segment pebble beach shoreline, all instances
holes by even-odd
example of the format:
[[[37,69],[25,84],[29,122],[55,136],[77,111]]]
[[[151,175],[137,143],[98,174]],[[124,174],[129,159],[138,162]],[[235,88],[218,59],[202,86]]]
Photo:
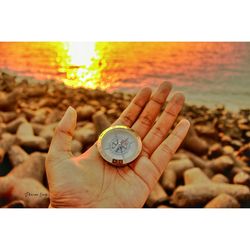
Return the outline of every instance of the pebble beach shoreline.
[[[71,106],[76,109],[78,116],[77,126],[72,144],[72,153],[78,155],[88,149],[96,140],[103,129],[117,119],[133,98],[133,94],[120,92],[108,93],[101,90],[91,90],[82,88],[74,89],[53,81],[41,82],[32,82],[27,79],[0,70],[0,207],[49,207],[49,195],[45,171],[45,159],[54,130],[58,122],[62,117],[66,109]],[[185,141],[166,169],[152,192],[149,196],[144,207],[171,208],[194,207],[250,207],[250,109],[242,109],[236,113],[231,112],[221,106],[211,109],[204,106],[185,105],[179,118],[184,117],[190,120],[192,125]]]

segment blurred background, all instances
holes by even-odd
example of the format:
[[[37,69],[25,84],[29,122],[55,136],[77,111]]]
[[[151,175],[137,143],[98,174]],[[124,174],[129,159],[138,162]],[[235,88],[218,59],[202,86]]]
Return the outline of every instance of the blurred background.
[[[176,90],[184,91],[188,103],[195,104],[204,104],[210,107],[223,103],[228,109],[236,111],[240,108],[249,108],[250,82],[250,43],[217,43],[197,42],[191,43],[185,42],[64,42],[1,42],[0,46],[0,68],[13,71],[22,76],[28,76],[38,80],[56,79],[63,82],[67,85],[75,87],[100,88],[108,91],[119,90],[133,92],[145,85],[154,87],[164,80],[170,80],[174,85]]]

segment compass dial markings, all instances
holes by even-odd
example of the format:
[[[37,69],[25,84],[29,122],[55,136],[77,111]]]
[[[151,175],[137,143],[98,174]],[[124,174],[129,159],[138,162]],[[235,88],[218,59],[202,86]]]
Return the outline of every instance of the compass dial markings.
[[[138,137],[136,133],[129,128],[122,126],[115,126],[108,129],[99,137],[98,142],[98,149],[102,157],[109,162],[117,166],[121,166],[129,163],[136,159],[140,152],[142,147],[140,138]]]

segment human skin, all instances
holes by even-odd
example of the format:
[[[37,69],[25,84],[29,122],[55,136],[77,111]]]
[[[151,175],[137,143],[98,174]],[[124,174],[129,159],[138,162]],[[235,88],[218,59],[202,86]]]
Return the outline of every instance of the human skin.
[[[73,134],[76,126],[77,116],[75,109],[69,107],[57,127],[54,134],[46,160],[46,171],[48,180],[50,195],[50,207],[57,208],[61,207],[74,208],[80,207],[91,208],[118,207],[123,208],[127,207],[134,208],[138,208],[143,206],[147,198],[178,148],[184,139],[188,131],[190,124],[188,120],[184,119],[180,121],[170,134],[168,134],[174,122],[184,103],[184,95],[180,93],[175,93],[156,122],[155,121],[172,88],[170,83],[164,82],[159,87],[153,94],[150,88],[143,88],[135,97],[117,120],[111,125],[125,125],[132,128],[142,139],[142,152],[136,160],[127,166],[120,168],[112,166],[101,157],[98,151],[96,143],[85,152],[79,156],[73,156],[71,152],[71,143]]]

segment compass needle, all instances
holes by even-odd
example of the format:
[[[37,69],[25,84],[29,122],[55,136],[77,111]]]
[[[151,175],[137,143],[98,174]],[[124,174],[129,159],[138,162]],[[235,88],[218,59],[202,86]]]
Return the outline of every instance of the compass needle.
[[[136,159],[140,153],[142,148],[142,143],[140,137],[130,128],[121,125],[117,125],[107,129],[99,136],[98,140],[97,145],[99,152],[103,158],[105,160],[113,165],[118,166],[124,166],[128,164]]]

